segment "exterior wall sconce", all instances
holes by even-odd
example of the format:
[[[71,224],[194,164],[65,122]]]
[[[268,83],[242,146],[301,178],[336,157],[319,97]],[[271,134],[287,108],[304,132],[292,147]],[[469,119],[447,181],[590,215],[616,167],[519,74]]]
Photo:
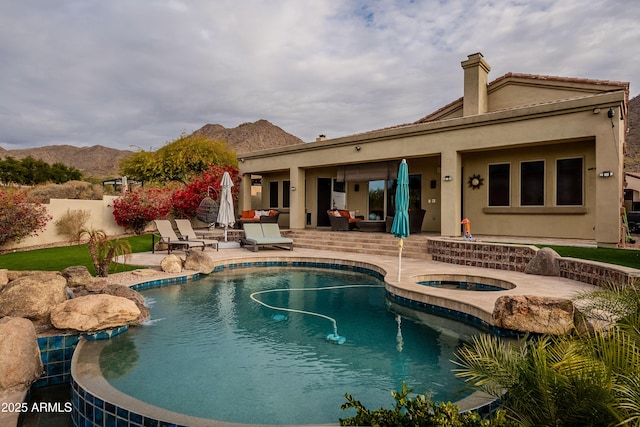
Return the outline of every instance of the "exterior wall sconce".
[[[443,177],[443,181],[452,181],[453,178],[451,176],[447,175]]]
[[[355,150],[358,151],[362,150],[361,149],[361,147],[359,146],[355,146]]]
[[[243,158],[238,159],[240,160],[240,162],[244,163],[245,161],[245,159]]]
[[[611,171],[607,171],[609,170],[598,173],[600,174],[598,175],[603,178],[608,178],[613,176],[615,174]]]
[[[296,191],[296,187],[291,187],[290,190],[292,191]]]

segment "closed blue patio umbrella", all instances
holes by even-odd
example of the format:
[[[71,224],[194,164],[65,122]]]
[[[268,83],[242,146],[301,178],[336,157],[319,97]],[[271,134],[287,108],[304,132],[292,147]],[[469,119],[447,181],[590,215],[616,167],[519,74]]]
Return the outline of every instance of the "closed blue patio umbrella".
[[[395,198],[396,209],[391,231],[392,234],[399,239],[398,248],[398,281],[400,281],[401,273],[401,264],[403,245],[403,239],[408,237],[410,233],[409,215],[408,211],[409,207],[409,189],[408,166],[404,158],[399,167],[397,184]]]

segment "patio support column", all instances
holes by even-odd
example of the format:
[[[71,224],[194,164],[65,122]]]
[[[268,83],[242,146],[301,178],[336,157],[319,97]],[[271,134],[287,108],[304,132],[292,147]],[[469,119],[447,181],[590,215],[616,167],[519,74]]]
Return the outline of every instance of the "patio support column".
[[[461,209],[461,184],[462,180],[461,167],[461,157],[460,153],[452,149],[447,149],[441,153],[441,189],[440,193],[441,201],[441,236],[461,236],[461,227],[460,223],[462,214]]]
[[[247,210],[251,209],[251,174],[243,174],[240,185],[239,207],[238,208],[239,211],[243,210]]]
[[[291,229],[304,229],[306,224],[306,220],[305,201],[306,197],[305,190],[305,169],[297,167],[290,167],[290,218],[289,220]]]
[[[615,107],[613,116],[610,120],[601,113],[598,117],[602,123],[600,132],[596,135],[595,196],[595,239],[598,246],[611,247],[616,247],[620,240],[626,239],[622,234],[622,218],[624,175],[623,161],[625,134],[625,123],[621,118],[620,107]],[[590,197],[587,193],[584,197]]]

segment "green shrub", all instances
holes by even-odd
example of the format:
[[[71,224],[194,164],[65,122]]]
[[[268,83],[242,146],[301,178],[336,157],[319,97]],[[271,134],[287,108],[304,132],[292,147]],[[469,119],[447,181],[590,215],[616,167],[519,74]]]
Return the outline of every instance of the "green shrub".
[[[414,398],[408,397],[412,390],[403,382],[401,392],[393,391],[391,393],[397,403],[393,409],[381,408],[377,410],[368,410],[361,402],[356,400],[350,394],[344,394],[347,401],[340,408],[344,410],[355,408],[356,416],[340,420],[340,425],[345,426],[414,427],[514,427],[518,425],[507,420],[503,412],[498,411],[492,419],[483,419],[477,412],[469,412],[461,413],[456,405],[450,402],[433,402],[428,395],[418,395]]]
[[[103,190],[101,185],[91,183],[83,181],[70,181],[63,184],[50,184],[37,186],[28,192],[30,196],[41,203],[49,203],[51,199],[68,199],[91,200],[101,200],[103,197]]]
[[[67,237],[71,241],[79,243],[80,239],[80,235],[91,215],[90,211],[86,210],[73,210],[67,209],[66,213],[54,222],[58,234]]]

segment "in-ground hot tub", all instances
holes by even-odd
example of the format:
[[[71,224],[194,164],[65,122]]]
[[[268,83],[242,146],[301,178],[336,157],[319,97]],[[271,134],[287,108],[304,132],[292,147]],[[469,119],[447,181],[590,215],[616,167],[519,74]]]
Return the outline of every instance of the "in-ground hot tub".
[[[490,277],[466,275],[446,274],[431,274],[416,276],[416,283],[422,285],[446,289],[469,291],[502,291],[516,288],[516,285],[508,281]]]

